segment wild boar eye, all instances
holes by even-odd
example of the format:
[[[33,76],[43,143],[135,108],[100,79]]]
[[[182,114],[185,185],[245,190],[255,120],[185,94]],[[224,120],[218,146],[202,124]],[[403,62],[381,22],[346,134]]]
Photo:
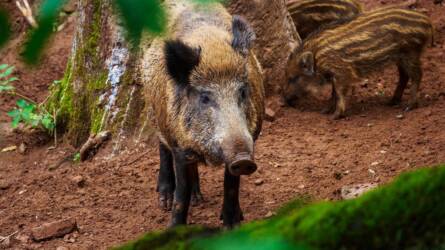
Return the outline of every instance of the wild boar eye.
[[[239,96],[241,101],[245,101],[247,98],[248,97],[247,88],[248,87],[244,86],[240,88],[239,91]]]
[[[208,94],[206,93],[201,93],[200,96],[200,103],[206,105],[208,105],[209,104],[211,100]]]

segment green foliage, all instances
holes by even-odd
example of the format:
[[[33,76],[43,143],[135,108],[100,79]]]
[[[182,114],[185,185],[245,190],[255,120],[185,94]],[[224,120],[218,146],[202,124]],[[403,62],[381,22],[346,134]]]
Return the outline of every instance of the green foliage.
[[[11,29],[10,25],[8,21],[8,16],[5,10],[0,10],[0,49],[3,45],[4,46],[11,36]]]
[[[57,20],[58,14],[60,9],[66,1],[64,0],[45,0],[42,4],[40,10],[38,18],[38,26],[36,29],[32,30],[26,43],[25,48],[22,55],[25,61],[25,62],[33,64],[37,62],[46,42],[54,31],[54,24]]]
[[[269,219],[245,224],[235,230],[217,233],[210,237],[198,236],[188,237],[182,240],[174,237],[168,239],[168,233],[151,233],[145,236],[153,242],[157,239],[164,238],[163,243],[147,249],[176,249],[175,246],[180,246],[184,249],[200,250],[225,249],[262,249],[267,250],[278,249],[282,250],[293,249],[445,249],[445,189],[445,166],[421,169],[410,173],[403,174],[395,181],[389,185],[374,190],[356,199],[337,202],[322,202],[302,207],[303,201],[299,199],[289,205],[276,216]],[[126,245],[124,249],[143,249],[131,247],[138,244],[134,243]]]
[[[28,126],[34,127],[38,127],[40,126],[44,128],[49,131],[53,131],[55,127],[54,121],[52,116],[48,113],[39,109],[34,103],[30,103],[23,99],[19,99],[16,104],[18,108],[17,108],[7,113],[13,119],[12,124],[13,129],[17,127],[19,123],[23,123]]]
[[[124,22],[125,27],[128,33],[128,37],[133,43],[137,44],[140,40],[142,33],[144,29],[154,34],[158,34],[163,33],[166,25],[166,14],[164,9],[163,9],[159,0],[115,0],[114,5],[120,14]]]
[[[1,64],[0,67],[0,92],[12,91],[15,89],[10,83],[17,80],[19,79],[16,77],[12,77],[10,76],[12,73],[14,69],[14,66],[10,66],[6,64]]]

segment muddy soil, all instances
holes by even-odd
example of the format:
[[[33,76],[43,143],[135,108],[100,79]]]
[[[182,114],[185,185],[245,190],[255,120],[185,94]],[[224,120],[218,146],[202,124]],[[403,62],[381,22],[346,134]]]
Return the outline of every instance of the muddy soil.
[[[369,183],[385,184],[400,173],[421,167],[445,163],[445,6],[435,5],[430,0],[420,0],[416,6],[430,15],[436,28],[435,46],[427,49],[423,59],[424,71],[419,109],[409,112],[402,112],[409,94],[404,95],[404,102],[401,107],[389,107],[384,104],[391,97],[398,76],[393,66],[370,78],[366,84],[358,84],[351,102],[348,119],[334,121],[319,113],[324,103],[319,101],[301,105],[296,109],[282,107],[273,123],[265,122],[262,134],[257,143],[256,156],[260,170],[250,176],[242,178],[240,198],[246,221],[264,218],[292,198],[307,195],[316,200],[338,200],[341,187],[352,184]],[[16,151],[0,153],[0,237],[16,232],[8,246],[17,249],[54,249],[60,245],[71,249],[102,249],[130,240],[147,231],[163,229],[169,222],[170,214],[158,209],[156,186],[159,160],[155,142],[143,143],[112,157],[108,145],[93,160],[76,164],[71,161],[64,161],[57,169],[49,170],[76,150],[62,143],[55,149],[51,149],[52,143],[41,144],[32,142],[33,138],[11,133],[7,123],[9,119],[5,114],[16,101],[12,98],[0,95],[0,149],[26,141],[29,145],[25,154],[21,154]],[[15,86],[39,101],[46,99],[48,85],[54,80],[60,79],[69,54],[75,22],[69,25],[55,36],[41,65],[29,70],[19,61],[17,52],[27,25],[13,7],[13,0],[8,2],[14,21],[15,38],[5,50],[0,51],[1,62],[16,65],[18,69],[16,73],[21,80]],[[189,223],[220,227],[219,214],[222,203],[223,169],[201,166],[200,171],[202,189],[205,199],[203,203],[192,208],[189,214]],[[66,218],[75,218],[79,230],[64,237],[41,242],[34,242],[26,238],[27,232],[38,225]],[[405,1],[397,0],[375,1],[365,0],[367,9]]]

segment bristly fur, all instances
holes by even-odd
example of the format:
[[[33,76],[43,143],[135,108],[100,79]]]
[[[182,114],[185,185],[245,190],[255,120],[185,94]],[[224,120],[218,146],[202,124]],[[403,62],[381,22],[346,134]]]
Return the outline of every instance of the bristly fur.
[[[323,25],[323,29],[333,28],[336,25],[329,25],[335,22],[339,24],[347,22],[353,19],[357,16],[362,13],[362,7],[358,0],[295,0],[287,3],[287,7],[300,36],[303,40],[315,31],[320,29]]]
[[[248,56],[247,55],[251,47],[253,42],[256,38],[256,36],[253,30],[241,16],[235,15],[233,17],[232,26],[233,38],[232,42],[232,46],[233,48],[244,56]]]

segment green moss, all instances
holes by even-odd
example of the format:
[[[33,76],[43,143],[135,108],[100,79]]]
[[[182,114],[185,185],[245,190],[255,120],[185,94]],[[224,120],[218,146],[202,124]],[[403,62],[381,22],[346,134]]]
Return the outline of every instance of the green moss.
[[[389,185],[379,188],[353,200],[334,202],[322,202],[302,207],[300,198],[277,216],[269,219],[245,224],[235,230],[221,233],[211,237],[198,237],[190,239],[167,238],[170,236],[164,233],[148,234],[152,241],[160,237],[164,239],[162,245],[145,249],[158,249],[171,244],[185,246],[185,249],[278,249],[282,250],[293,249],[443,249],[445,245],[445,173],[445,166],[423,169],[402,175]]]
[[[202,236],[207,236],[216,232],[215,230],[207,229],[203,227],[197,226],[191,227],[179,227],[167,230],[163,232],[155,232],[142,236],[139,240],[131,242],[123,246],[115,248],[115,250],[137,250],[148,249],[171,250],[175,250],[186,249],[188,245],[184,240]]]

